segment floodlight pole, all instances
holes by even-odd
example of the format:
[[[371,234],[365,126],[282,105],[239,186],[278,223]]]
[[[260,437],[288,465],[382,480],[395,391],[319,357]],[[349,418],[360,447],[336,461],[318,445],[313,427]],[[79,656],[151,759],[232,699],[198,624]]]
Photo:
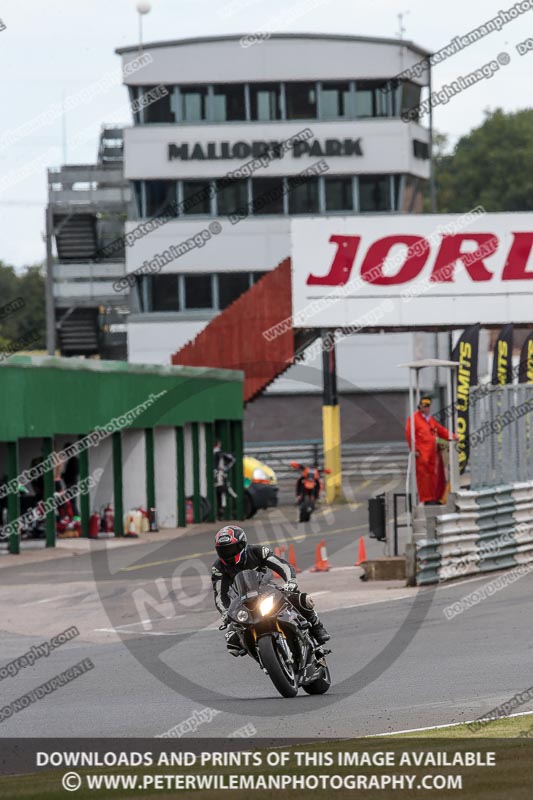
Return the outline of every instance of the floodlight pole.
[[[53,252],[52,248],[53,226],[53,217],[51,204],[49,200],[45,214],[46,257],[45,290],[46,324],[46,345],[48,355],[54,356],[56,348],[56,331],[55,308],[53,278]]]

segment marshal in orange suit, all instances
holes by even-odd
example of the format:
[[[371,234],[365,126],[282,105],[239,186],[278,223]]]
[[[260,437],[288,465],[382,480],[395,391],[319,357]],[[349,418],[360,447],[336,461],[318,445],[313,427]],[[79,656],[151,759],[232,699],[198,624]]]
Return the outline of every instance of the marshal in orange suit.
[[[419,501],[423,503],[438,503],[443,495],[445,490],[444,468],[441,455],[437,448],[437,442],[439,438],[444,440],[457,439],[456,434],[451,433],[431,416],[431,398],[427,395],[423,395],[420,400],[418,410],[407,420],[405,432],[407,443],[411,448],[411,421],[414,420],[415,440],[416,474]]]

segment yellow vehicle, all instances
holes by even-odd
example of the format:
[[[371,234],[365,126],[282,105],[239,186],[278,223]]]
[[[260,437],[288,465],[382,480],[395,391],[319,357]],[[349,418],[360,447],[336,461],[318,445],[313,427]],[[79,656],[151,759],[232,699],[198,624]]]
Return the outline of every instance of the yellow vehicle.
[[[250,456],[244,456],[243,463],[244,485],[244,511],[246,519],[254,516],[257,510],[277,506],[278,500],[278,488],[276,475],[272,468],[255,458]]]

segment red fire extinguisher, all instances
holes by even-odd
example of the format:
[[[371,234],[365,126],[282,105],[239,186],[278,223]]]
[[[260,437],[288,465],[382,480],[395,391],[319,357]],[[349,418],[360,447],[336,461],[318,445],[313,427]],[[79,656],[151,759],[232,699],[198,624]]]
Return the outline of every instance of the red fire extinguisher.
[[[89,524],[89,538],[98,538],[98,534],[100,530],[101,520],[99,512],[93,512],[90,517]]]
[[[112,506],[108,503],[104,508],[103,513],[103,531],[109,533],[114,533],[114,514]]]

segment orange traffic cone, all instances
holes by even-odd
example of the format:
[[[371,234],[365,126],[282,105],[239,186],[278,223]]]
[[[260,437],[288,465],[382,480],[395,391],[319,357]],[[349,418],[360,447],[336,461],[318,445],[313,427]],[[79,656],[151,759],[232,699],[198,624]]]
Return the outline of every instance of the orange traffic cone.
[[[279,547],[277,545],[274,549],[274,555],[278,556],[276,557],[281,557],[281,552]]]
[[[297,566],[295,553],[295,549],[293,544],[292,543],[289,547],[288,560],[289,564],[293,567],[296,573],[300,573],[301,569]]]
[[[325,572],[330,570],[331,566],[328,561],[326,545],[324,538],[317,545],[316,549],[315,566],[311,570],[311,572]]]
[[[366,549],[365,544],[364,537],[360,537],[359,540],[358,555],[358,559],[355,566],[359,566],[367,560],[366,553]]]

